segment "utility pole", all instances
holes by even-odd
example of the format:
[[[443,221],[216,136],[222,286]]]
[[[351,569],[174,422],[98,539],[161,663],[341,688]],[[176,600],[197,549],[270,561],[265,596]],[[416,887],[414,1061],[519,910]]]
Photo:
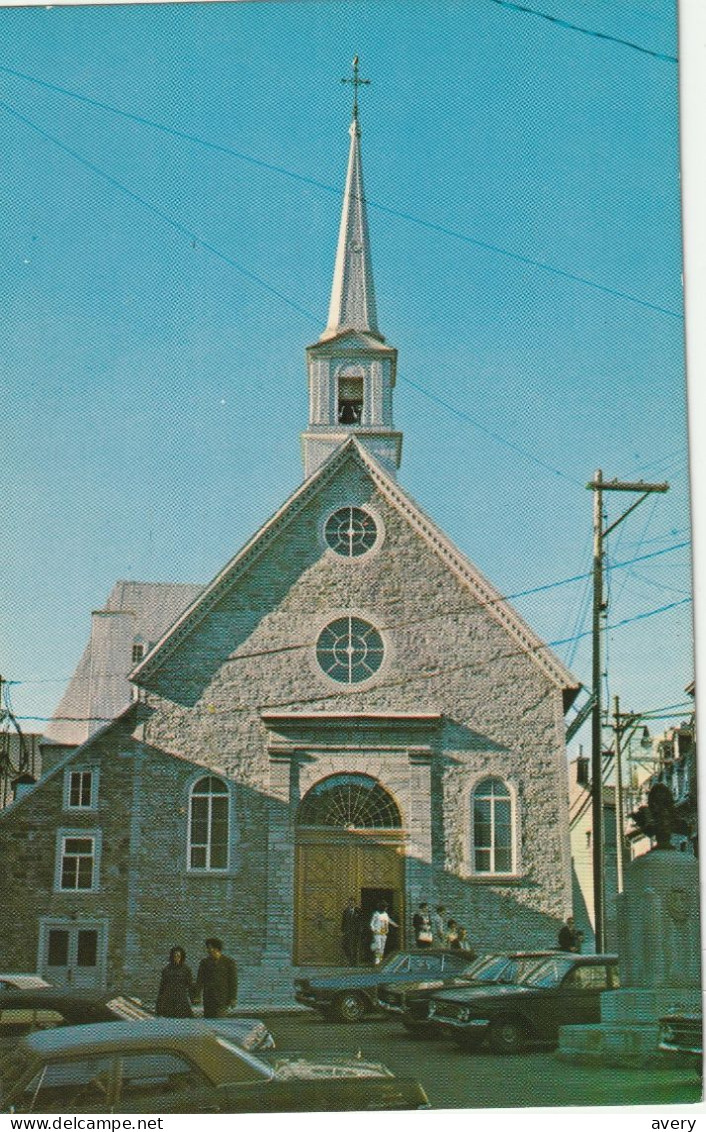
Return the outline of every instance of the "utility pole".
[[[592,848],[595,948],[600,953],[605,951],[604,850],[603,794],[602,785],[602,735],[603,715],[601,697],[602,663],[601,632],[601,619],[607,608],[604,593],[603,564],[605,538],[612,531],[653,492],[666,492],[669,488],[668,483],[652,484],[637,482],[604,481],[602,471],[598,469],[593,480],[586,487],[594,492],[593,527],[594,532],[593,553],[593,610],[592,627],[593,645],[592,676],[594,700],[592,718]],[[616,520],[607,527],[603,527],[603,495],[605,491],[640,493],[640,497]]]
[[[621,716],[619,701],[619,697],[615,694],[614,701],[615,764],[616,775],[615,810],[616,832],[616,854],[617,890],[620,894],[623,890],[624,856],[624,827],[623,804],[622,761],[622,743],[624,728],[624,723],[629,717]]]

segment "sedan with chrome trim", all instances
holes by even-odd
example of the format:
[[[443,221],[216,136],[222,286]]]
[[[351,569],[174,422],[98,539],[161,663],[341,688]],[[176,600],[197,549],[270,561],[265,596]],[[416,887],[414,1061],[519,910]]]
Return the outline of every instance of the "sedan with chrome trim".
[[[517,982],[544,959],[557,953],[549,950],[536,951],[516,951],[484,955],[468,963],[467,968],[454,976],[421,979],[417,982],[400,985],[385,983],[378,987],[378,1000],[382,1008],[391,1016],[396,1016],[409,1031],[430,1036],[441,1036],[440,1028],[432,1026],[429,1021],[429,1009],[432,998],[440,992],[468,986],[487,986],[497,984],[509,984]]]
[[[468,955],[464,951],[431,949],[395,952],[382,965],[360,972],[347,970],[343,973],[294,979],[295,1000],[318,1011],[327,1019],[358,1023],[366,1014],[382,1011],[377,995],[377,988],[380,983],[394,984],[415,983],[421,978],[449,977],[467,970],[469,963]]]
[[[156,1018],[154,1013],[138,999],[123,995],[112,995],[88,989],[74,989],[30,986],[25,988],[5,987],[0,989],[0,1038],[14,1036],[23,1031],[109,1022],[145,1021]],[[265,1049],[275,1047],[274,1038],[265,1023],[258,1019],[234,1017],[218,1018],[218,1024],[227,1030],[233,1042],[245,1049]],[[210,1026],[210,1020],[194,1018],[194,1022],[206,1027]]]
[[[560,1026],[600,1022],[600,994],[619,987],[618,962],[616,955],[587,955],[558,953],[535,966],[516,984],[466,988],[442,993],[432,998],[428,1020],[462,1046],[473,1049],[487,1040],[495,1053],[516,1053],[530,1043],[557,1043]]]
[[[303,1112],[413,1109],[429,1107],[428,1098],[418,1081],[393,1075],[383,1064],[343,1055],[254,1054],[235,1045],[216,1019],[208,1029],[200,1020],[157,1019],[131,1023],[110,1023],[66,1028],[27,1035],[0,1064],[0,1113],[70,1114]]]

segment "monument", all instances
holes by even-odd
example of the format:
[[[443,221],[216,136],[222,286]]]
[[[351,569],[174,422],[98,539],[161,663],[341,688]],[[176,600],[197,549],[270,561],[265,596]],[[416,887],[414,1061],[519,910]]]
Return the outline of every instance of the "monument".
[[[672,848],[671,833],[683,831],[668,787],[658,782],[649,791],[648,804],[634,816],[637,823],[656,843],[648,853],[632,861],[625,872],[624,890],[618,897],[618,921],[620,989],[602,993],[600,1024],[561,1027],[558,1055],[563,1060],[615,1066],[643,1065],[659,1059],[658,1043],[659,1017],[671,1013],[701,1010],[700,922],[699,917],[699,872],[697,858]]]

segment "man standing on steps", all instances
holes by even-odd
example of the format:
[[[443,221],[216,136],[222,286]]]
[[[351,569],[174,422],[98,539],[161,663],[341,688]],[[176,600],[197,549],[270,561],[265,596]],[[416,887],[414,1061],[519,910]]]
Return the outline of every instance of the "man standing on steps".
[[[237,968],[234,960],[223,954],[223,940],[214,937],[204,940],[208,956],[200,962],[195,987],[194,996],[197,1000],[203,993],[203,1017],[208,1018],[225,1017],[229,1007],[235,1006],[237,995]]]
[[[341,925],[343,950],[350,965],[354,966],[358,965],[358,960],[362,922],[362,915],[361,910],[357,905],[355,899],[351,897],[343,911]]]

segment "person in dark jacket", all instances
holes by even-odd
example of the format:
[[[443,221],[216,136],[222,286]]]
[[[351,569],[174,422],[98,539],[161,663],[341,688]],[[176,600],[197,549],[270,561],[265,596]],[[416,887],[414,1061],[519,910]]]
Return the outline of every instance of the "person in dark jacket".
[[[351,897],[342,913],[341,927],[343,951],[350,965],[355,967],[358,963],[362,924],[362,912],[356,903],[355,898]]]
[[[570,915],[558,933],[558,946],[560,950],[570,952],[580,952],[580,941],[579,936],[583,934],[576,931],[574,917]]]
[[[225,1016],[229,1007],[235,1006],[237,996],[237,968],[234,960],[223,954],[223,941],[218,938],[210,938],[204,941],[208,956],[200,962],[193,996],[197,1001],[203,994],[203,1015],[207,1018],[215,1018]]]
[[[194,990],[194,982],[192,973],[186,962],[186,953],[183,947],[175,946],[170,951],[168,964],[162,971],[155,1011],[158,1016],[178,1018],[193,1017],[191,1001]]]

